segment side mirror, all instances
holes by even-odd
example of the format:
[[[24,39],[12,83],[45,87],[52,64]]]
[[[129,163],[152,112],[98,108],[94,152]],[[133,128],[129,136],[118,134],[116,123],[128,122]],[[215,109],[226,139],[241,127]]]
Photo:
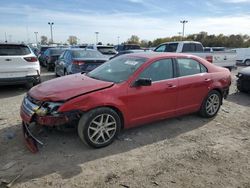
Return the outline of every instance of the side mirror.
[[[136,87],[141,86],[151,86],[152,84],[152,80],[149,78],[138,78],[140,79],[136,80],[134,84],[132,85]]]

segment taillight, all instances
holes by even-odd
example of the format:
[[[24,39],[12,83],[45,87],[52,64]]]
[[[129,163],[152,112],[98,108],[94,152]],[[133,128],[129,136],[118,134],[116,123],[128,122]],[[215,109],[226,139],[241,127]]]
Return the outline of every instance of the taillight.
[[[79,66],[85,64],[85,62],[77,60],[76,60],[72,62],[74,63],[72,64],[79,65]]]
[[[25,57],[24,59],[28,62],[37,62],[38,61],[36,57]]]
[[[206,56],[205,58],[208,62],[212,63],[213,61],[213,56]]]

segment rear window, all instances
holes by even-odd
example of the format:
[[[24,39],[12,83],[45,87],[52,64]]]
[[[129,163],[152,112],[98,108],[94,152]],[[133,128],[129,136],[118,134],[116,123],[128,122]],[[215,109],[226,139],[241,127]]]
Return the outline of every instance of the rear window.
[[[104,57],[101,53],[97,51],[79,50],[75,50],[71,52],[73,53],[72,54],[73,58],[102,58]]]
[[[22,55],[26,55],[31,53],[30,49],[26,46],[18,45],[0,45],[0,56],[13,56]]]
[[[155,49],[156,52],[176,52],[178,45],[178,43],[170,43],[168,44],[164,44]]]
[[[116,54],[116,50],[112,47],[99,47],[101,46],[97,47],[97,48],[101,53],[106,55],[109,54]]]
[[[66,49],[51,49],[50,52],[51,55],[61,55],[61,53]]]

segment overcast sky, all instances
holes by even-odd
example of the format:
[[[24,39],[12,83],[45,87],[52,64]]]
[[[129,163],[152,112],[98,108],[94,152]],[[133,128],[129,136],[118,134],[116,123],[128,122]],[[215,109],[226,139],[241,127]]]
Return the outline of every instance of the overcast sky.
[[[1,0],[0,15],[0,41],[4,41],[6,31],[8,40],[17,41],[25,41],[35,42],[35,31],[39,32],[38,36],[44,35],[50,37],[50,32],[48,22],[55,22],[53,31],[55,42],[65,42],[70,34],[78,37],[81,43],[95,43],[95,31],[99,31],[99,41],[106,43],[112,43],[116,44],[118,36],[120,36],[120,43],[126,40],[133,34],[138,35],[141,39],[152,40],[161,37],[167,37],[176,35],[183,30],[179,20],[188,20],[185,31],[186,34],[191,34],[206,31],[210,34],[250,34],[250,0],[189,0],[185,1],[177,0],[38,0]]]

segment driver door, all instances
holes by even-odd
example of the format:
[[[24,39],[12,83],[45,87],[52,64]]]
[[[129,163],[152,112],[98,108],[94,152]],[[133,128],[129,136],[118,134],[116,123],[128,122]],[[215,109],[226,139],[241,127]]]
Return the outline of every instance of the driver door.
[[[137,79],[142,78],[148,78],[152,80],[152,85],[148,86],[131,86],[128,90],[128,94],[129,98],[128,103],[128,113],[131,121],[129,124],[133,125],[147,123],[158,119],[170,117],[175,116],[177,101],[178,81],[174,75],[173,63],[172,59],[161,59],[163,60],[156,61],[152,63],[146,68],[143,70]]]

